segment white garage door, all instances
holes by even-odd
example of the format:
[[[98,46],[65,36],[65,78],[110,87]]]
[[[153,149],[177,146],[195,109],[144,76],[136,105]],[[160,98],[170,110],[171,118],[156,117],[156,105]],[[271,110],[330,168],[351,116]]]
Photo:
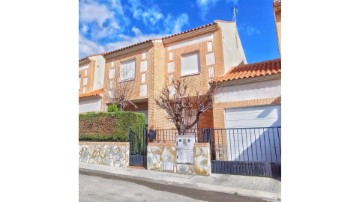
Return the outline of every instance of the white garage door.
[[[270,106],[249,107],[243,108],[234,108],[225,110],[225,128],[242,128],[265,127],[272,127],[281,126],[281,107],[278,105],[272,105]]]
[[[227,150],[228,160],[245,161],[280,162],[280,148],[281,124],[281,105],[270,105],[268,106],[264,106],[250,107],[225,109],[225,122],[227,142]]]
[[[83,100],[79,101],[79,113],[90,112],[95,112],[100,111],[101,107],[101,98],[95,97],[95,98]]]

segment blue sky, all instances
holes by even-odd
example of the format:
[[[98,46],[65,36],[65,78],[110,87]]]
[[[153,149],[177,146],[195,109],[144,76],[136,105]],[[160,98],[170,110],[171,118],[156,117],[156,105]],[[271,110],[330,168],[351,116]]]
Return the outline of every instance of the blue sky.
[[[260,62],[261,61],[279,58],[274,17],[272,7],[272,0],[185,0],[181,1],[175,0],[79,0],[79,57],[82,58],[89,55],[114,50],[135,43],[152,38],[158,38],[167,35],[183,31],[219,20],[231,21],[233,17],[232,7],[237,6],[238,9],[237,22],[238,31],[244,48],[248,63]]]

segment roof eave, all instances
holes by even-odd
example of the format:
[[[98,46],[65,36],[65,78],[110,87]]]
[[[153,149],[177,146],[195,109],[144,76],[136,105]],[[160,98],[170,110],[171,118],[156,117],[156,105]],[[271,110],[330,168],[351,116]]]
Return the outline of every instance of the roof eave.
[[[218,24],[216,23],[212,23],[208,25],[200,28],[195,28],[192,30],[191,30],[176,34],[172,36],[165,37],[161,40],[163,40],[163,44],[166,45],[174,43],[191,38],[195,36],[197,36],[213,32],[219,29]]]
[[[79,61],[79,66],[92,62],[91,61],[87,56],[86,58],[84,58],[80,60]]]
[[[134,45],[129,47],[125,47],[121,49],[105,54],[104,53],[104,57],[106,60],[119,56],[133,52],[145,49],[150,47],[154,45],[153,44],[152,40],[151,40],[138,44],[134,44]]]
[[[281,79],[281,72],[275,74],[258,76],[246,78],[236,79],[223,81],[219,81],[210,83],[210,85],[214,85],[227,86],[243,84],[250,83],[265,81],[272,80]]]

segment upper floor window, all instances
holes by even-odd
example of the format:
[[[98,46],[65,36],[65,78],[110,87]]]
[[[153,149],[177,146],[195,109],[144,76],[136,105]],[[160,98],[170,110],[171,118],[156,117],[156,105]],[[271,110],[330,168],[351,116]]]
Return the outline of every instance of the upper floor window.
[[[187,54],[181,56],[181,76],[182,76],[199,73],[200,69],[199,68],[199,53],[197,52],[193,53]]]
[[[135,79],[135,58],[134,60],[130,60],[125,62],[121,62],[120,69],[120,81],[131,80]]]

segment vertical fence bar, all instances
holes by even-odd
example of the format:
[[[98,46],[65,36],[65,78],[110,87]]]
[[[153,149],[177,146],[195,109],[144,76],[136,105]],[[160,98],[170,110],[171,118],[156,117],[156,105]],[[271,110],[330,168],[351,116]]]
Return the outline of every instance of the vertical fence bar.
[[[254,131],[255,140],[254,138],[254,144],[256,155],[256,159],[258,162],[258,152],[257,145],[258,147],[256,140],[257,140],[256,135],[255,128],[253,129]]]
[[[265,128],[262,128],[262,132],[263,130],[262,135],[264,138],[263,137],[264,141],[265,153],[265,160],[267,163],[267,154],[266,145],[265,132]]]
[[[258,139],[260,146],[261,160],[262,162],[263,160],[263,155],[262,150],[261,137],[260,129],[258,129],[259,133],[259,138]],[[254,128],[254,130],[255,130],[255,129]]]
[[[234,129],[230,129],[225,131],[227,132],[225,133],[229,134],[225,136],[230,139],[227,139],[227,143],[231,144],[230,145],[230,161],[233,160],[232,157],[232,146],[231,141],[232,143],[231,138],[231,131]]]
[[[250,139],[250,143],[252,154],[252,160],[253,162],[255,158],[254,157],[253,144],[251,136],[251,130],[249,130],[250,134],[249,135]],[[248,131],[248,129],[245,130]]]
[[[281,160],[281,141],[280,137],[281,135],[279,133],[279,127],[277,127],[278,143],[279,147],[279,148],[280,162]]]
[[[243,149],[241,157],[242,156],[243,156],[243,160],[245,160],[244,156],[245,154],[245,149],[243,139],[242,129],[240,129],[240,133],[242,144],[242,151]]]
[[[221,130],[222,136],[222,144],[224,149],[225,147],[225,151],[227,152],[225,152],[227,161],[229,160],[228,152],[229,146],[228,148],[227,141],[226,130]],[[223,134],[225,131],[225,135]],[[224,146],[225,145],[227,146]]]
[[[220,153],[219,140],[218,130],[216,130],[216,135],[218,140],[217,143],[217,147],[218,153],[219,155],[218,154],[219,159],[216,160],[220,160]]]
[[[269,145],[270,161],[272,162],[272,153],[271,155],[272,152],[270,140],[269,129],[270,128],[267,128],[267,132]]]
[[[278,160],[277,154],[275,141],[274,130],[273,129],[275,128],[270,128],[272,129],[273,143],[275,151],[275,155],[276,163]]]
[[[241,159],[241,156],[242,154],[240,150],[240,138],[238,129],[236,129],[236,133],[238,145],[238,161],[242,160]]]

